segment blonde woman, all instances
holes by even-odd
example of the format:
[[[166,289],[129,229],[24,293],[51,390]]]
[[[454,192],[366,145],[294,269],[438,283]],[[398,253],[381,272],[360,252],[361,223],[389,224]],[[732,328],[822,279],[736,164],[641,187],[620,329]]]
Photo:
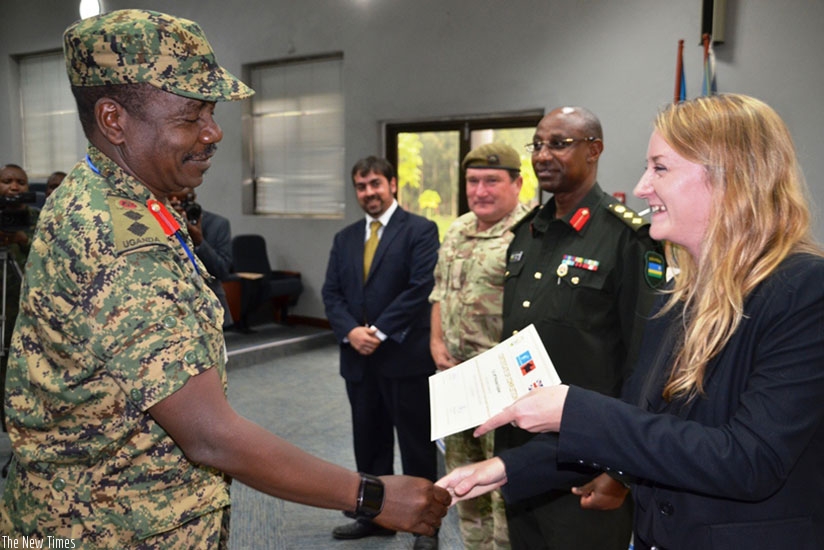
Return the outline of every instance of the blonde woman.
[[[646,170],[635,189],[635,195],[647,201],[652,211],[651,237],[668,242],[668,260],[678,271],[647,327],[638,365],[621,401],[563,384],[533,392],[476,429],[476,436],[509,422],[534,432],[551,432],[491,460],[457,469],[438,482],[452,491],[456,500],[471,498],[501,485],[506,499],[515,501],[547,489],[575,485],[582,466],[605,471],[631,485],[635,506],[635,549],[817,549],[824,540],[824,278],[824,256],[812,239],[805,187],[789,131],[775,111],[761,101],[746,96],[729,94],[695,99],[670,106],[658,115],[647,153]],[[604,487],[615,482],[603,475],[606,482],[573,489],[587,508],[606,508],[615,504]]]

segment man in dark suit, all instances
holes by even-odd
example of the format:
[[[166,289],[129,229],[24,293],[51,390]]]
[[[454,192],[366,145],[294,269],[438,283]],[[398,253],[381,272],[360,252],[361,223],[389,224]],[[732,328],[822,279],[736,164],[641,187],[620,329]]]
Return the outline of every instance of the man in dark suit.
[[[397,183],[393,166],[383,158],[369,157],[356,162],[351,174],[359,203],[366,214],[365,219],[346,227],[335,236],[322,293],[328,319],[340,343],[340,371],[345,380],[352,413],[355,455],[358,471],[374,475],[392,474],[394,461],[394,432],[396,428],[404,473],[436,480],[436,447],[430,440],[428,377],[436,371],[429,350],[430,308],[428,297],[434,285],[433,273],[439,246],[437,225],[400,208],[395,198]],[[395,534],[366,520],[359,520],[335,529],[332,536],[341,539],[355,539],[370,536]],[[437,537],[419,537],[415,542],[415,549],[437,548]]]

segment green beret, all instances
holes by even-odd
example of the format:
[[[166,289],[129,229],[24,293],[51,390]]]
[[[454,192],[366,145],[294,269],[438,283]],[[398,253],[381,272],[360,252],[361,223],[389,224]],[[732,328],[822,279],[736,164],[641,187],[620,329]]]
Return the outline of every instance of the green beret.
[[[482,145],[472,150],[466,155],[461,164],[462,169],[473,168],[503,169],[508,170],[516,170],[520,171],[521,163],[520,156],[516,150],[509,145],[495,142]]]
[[[64,52],[69,80],[73,86],[85,87],[123,84],[148,83],[157,88],[185,97],[207,101],[230,101],[248,98],[255,92],[218,64],[212,49],[198,23],[153,11],[128,9],[116,11],[76,22],[64,32]]]

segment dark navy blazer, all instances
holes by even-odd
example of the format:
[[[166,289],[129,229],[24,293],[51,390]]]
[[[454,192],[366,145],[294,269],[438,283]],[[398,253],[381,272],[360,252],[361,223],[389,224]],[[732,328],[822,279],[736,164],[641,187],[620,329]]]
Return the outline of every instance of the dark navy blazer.
[[[531,443],[502,455],[509,475],[504,496],[516,500],[569,481],[575,467],[584,466],[627,473],[638,478],[634,487],[636,548],[772,550],[782,548],[813,550],[824,548],[824,258],[800,254],[789,258],[745,302],[745,318],[722,352],[708,364],[704,394],[687,403],[668,403],[660,396],[670,360],[671,327],[679,326],[673,315],[654,319],[647,324],[645,341],[638,365],[621,401],[571,386],[563,412],[561,433],[536,437]]]
[[[434,285],[434,271],[439,245],[437,226],[430,220],[405,211],[399,207],[394,213],[383,231],[367,281],[363,281],[363,261],[365,229],[365,219],[345,227],[334,238],[322,293],[328,320],[341,346],[340,371],[345,380],[359,381],[365,369],[379,367],[384,376],[395,377],[430,374],[435,372],[429,348],[430,308],[428,297]],[[362,356],[343,341],[351,329],[359,325],[375,326],[388,337],[371,356]]]

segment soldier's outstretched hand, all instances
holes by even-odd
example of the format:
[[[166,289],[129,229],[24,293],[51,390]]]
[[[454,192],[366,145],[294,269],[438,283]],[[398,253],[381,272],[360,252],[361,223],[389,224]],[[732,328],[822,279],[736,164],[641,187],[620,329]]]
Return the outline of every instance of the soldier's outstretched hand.
[[[394,476],[381,476],[385,489],[385,498],[382,512],[373,521],[382,526],[390,529],[415,533],[429,536],[433,536],[447,512],[451,501],[450,493],[444,489],[434,485],[431,481],[421,478],[409,476],[396,475]]]

